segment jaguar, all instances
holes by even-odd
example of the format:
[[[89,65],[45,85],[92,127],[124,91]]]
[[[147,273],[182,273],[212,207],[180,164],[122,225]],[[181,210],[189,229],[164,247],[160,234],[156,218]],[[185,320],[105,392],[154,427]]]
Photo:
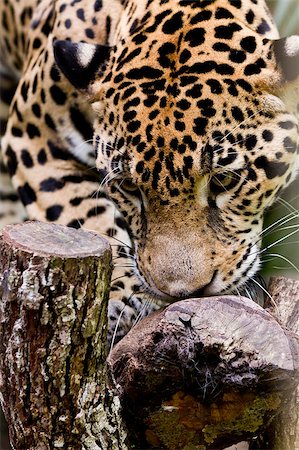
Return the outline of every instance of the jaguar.
[[[107,237],[112,245],[114,265],[109,306],[110,341],[117,342],[141,317],[164,305],[181,299],[237,292],[254,278],[260,266],[260,252],[264,213],[287,185],[294,180],[298,168],[299,36],[280,38],[264,0],[1,0],[0,15],[2,30],[0,37],[1,59],[1,225],[29,218],[93,230]]]

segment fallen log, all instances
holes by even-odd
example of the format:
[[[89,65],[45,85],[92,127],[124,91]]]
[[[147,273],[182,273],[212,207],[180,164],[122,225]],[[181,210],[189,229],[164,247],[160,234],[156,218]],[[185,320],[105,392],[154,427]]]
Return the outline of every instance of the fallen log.
[[[267,432],[270,423],[288,404],[298,380],[299,360],[299,338],[282,327],[273,316],[252,301],[243,297],[220,296],[208,298],[185,300],[171,305],[163,311],[149,316],[133,329],[114,349],[109,357],[111,376],[118,387],[118,393],[123,409],[123,414],[129,433],[130,441],[139,448],[158,448],[173,450],[221,449],[253,438],[261,440],[257,444],[264,445],[269,443],[262,442],[263,434]],[[296,447],[276,447],[280,450],[295,450]],[[267,446],[254,448],[273,448]]]
[[[109,244],[97,234],[44,223],[29,222],[24,224],[9,226],[4,229],[0,238],[0,376],[1,403],[9,428],[10,440],[14,449],[35,449],[42,450],[60,448],[72,450],[125,449],[125,433],[120,419],[118,400],[107,391],[105,360],[106,362],[107,304],[111,271],[111,254]]]

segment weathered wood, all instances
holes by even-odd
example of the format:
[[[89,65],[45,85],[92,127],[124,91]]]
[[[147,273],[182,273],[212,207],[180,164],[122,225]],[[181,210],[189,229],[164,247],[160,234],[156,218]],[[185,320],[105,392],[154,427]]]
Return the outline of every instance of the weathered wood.
[[[294,385],[299,368],[299,338],[281,327],[272,315],[268,313],[252,301],[242,297],[220,296],[219,297],[185,300],[171,305],[163,311],[150,316],[137,325],[115,348],[110,355],[109,360],[112,376],[118,386],[118,391],[131,440],[142,448],[162,448],[172,450],[222,449],[259,434],[283,407]]]
[[[72,450],[81,449],[99,449],[124,450],[126,436],[119,417],[119,403],[117,398],[113,398],[107,390],[105,362],[106,358],[107,304],[111,271],[111,255],[109,244],[97,234],[44,223],[30,222],[4,228],[0,240],[0,361],[0,387],[2,395],[1,403],[9,426],[11,443],[15,449],[35,449],[42,450],[60,448]]]
[[[298,450],[298,393],[294,396],[294,388],[298,382],[299,356],[298,322],[299,282],[282,279],[271,280],[269,288],[272,298],[271,314],[246,298],[223,296],[178,302],[142,321],[116,346],[109,358],[111,390],[116,389],[123,408],[122,414],[130,431],[131,447],[197,450],[227,447],[245,449],[247,440],[270,429],[275,438],[275,450]],[[111,268],[111,257],[108,244],[96,234],[52,225],[33,222],[7,227],[0,238],[0,384],[4,411],[9,424],[12,444],[17,449],[86,449],[125,450],[127,439],[120,415],[119,399],[107,390],[106,355],[106,321],[107,299]],[[275,427],[267,427],[274,419]]]
[[[276,316],[280,323],[290,331],[299,335],[299,281],[281,277],[275,277],[270,280],[268,289],[272,299],[269,299],[267,305],[270,311]],[[289,398],[287,406],[278,417],[273,428],[274,439],[273,440],[273,448],[276,450],[299,450],[299,377],[297,374],[297,379],[298,387]]]

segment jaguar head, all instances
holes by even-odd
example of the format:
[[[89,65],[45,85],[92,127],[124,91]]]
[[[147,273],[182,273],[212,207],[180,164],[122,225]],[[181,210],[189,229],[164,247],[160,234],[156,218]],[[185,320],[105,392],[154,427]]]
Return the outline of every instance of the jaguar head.
[[[97,166],[105,178],[105,189],[118,206],[129,226],[135,250],[136,272],[148,291],[159,298],[169,301],[182,298],[230,292],[254,276],[260,265],[260,248],[264,213],[283,189],[294,179],[297,170],[298,132],[298,112],[299,36],[272,41],[255,35],[242,28],[235,30],[234,47],[229,49],[210,31],[199,33],[195,25],[188,28],[183,38],[163,35],[162,30],[158,37],[145,45],[146,36],[138,31],[115,47],[58,41],[54,44],[55,61],[71,83],[85,95],[95,111],[94,138]]]

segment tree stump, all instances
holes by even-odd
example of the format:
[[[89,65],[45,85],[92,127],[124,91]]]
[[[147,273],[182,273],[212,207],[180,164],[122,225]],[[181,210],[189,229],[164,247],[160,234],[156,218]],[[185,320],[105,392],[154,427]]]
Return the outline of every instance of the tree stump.
[[[26,449],[51,450],[58,448],[73,450],[80,449],[120,449],[125,450],[125,432],[118,414],[120,402],[107,391],[106,366],[107,305],[111,272],[111,254],[108,242],[95,233],[71,229],[63,226],[34,222],[4,228],[0,240],[0,337],[0,387],[2,395],[1,401],[5,416],[9,426],[10,438],[13,448],[22,450]]]
[[[248,449],[248,442],[256,440],[255,448],[282,450],[297,450],[299,441],[298,422],[299,335],[299,282],[282,279],[271,280],[270,287],[272,302],[266,311],[245,297],[223,296],[184,300],[148,317],[130,331],[111,353],[106,367],[107,302],[111,270],[111,255],[108,243],[96,234],[55,225],[29,222],[24,224],[6,227],[0,238],[0,333],[0,376],[1,400],[10,431],[10,438],[14,449],[123,450],[128,448],[177,450],[238,449]]]
[[[117,386],[130,439],[138,448],[153,448],[173,450],[190,450],[221,449],[263,435],[275,417],[287,406],[298,381],[299,361],[299,337],[282,327],[272,315],[247,298],[230,296],[213,297],[180,301],[159,312],[148,317],[138,325],[114,348],[109,358],[112,379]],[[269,442],[263,442],[259,448],[273,448]],[[296,447],[281,447],[276,450],[295,450]]]
[[[281,277],[270,278],[269,288],[272,298],[272,302],[268,301],[266,306],[272,314],[276,316],[279,322],[290,331],[299,335],[299,281]],[[277,418],[274,424],[273,431],[273,448],[276,450],[299,450],[299,378],[297,378],[298,385],[297,388],[289,398],[287,405],[282,412]]]

